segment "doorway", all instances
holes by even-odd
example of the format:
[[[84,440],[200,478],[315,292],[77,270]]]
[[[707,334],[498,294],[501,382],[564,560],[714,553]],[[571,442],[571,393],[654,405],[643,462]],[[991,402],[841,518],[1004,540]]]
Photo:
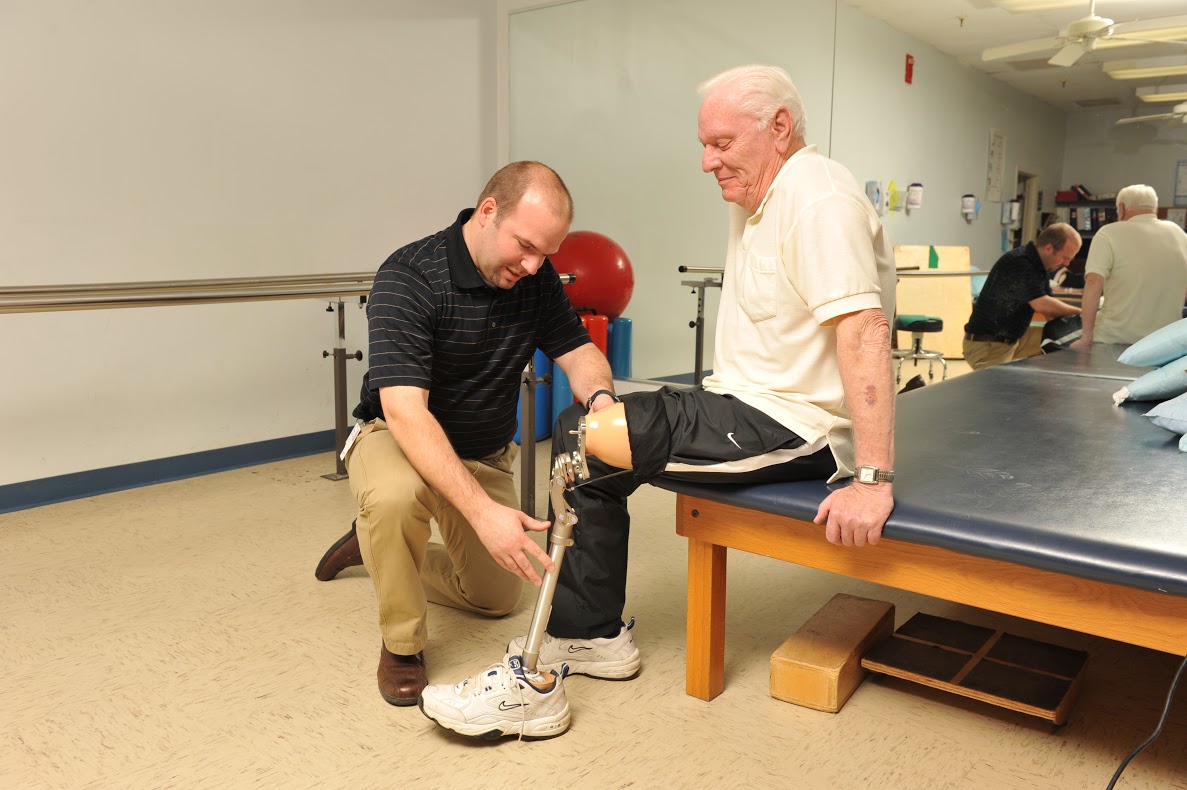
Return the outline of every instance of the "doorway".
[[[1011,247],[1016,248],[1034,240],[1039,230],[1039,219],[1041,207],[1039,203],[1038,175],[1021,170],[1017,171],[1016,182],[1016,198],[1020,205],[1019,221],[1011,230]]]

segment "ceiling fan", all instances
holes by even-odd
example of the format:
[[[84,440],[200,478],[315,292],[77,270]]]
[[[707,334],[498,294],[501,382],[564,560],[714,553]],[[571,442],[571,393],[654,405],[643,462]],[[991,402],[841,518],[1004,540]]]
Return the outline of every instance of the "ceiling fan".
[[[1145,122],[1170,121],[1177,118],[1187,125],[1187,102],[1175,105],[1170,113],[1165,113],[1118,119],[1114,125],[1121,125]]]
[[[990,61],[1050,50],[1058,50],[1048,63],[1055,66],[1070,66],[1086,53],[1095,49],[1100,41],[1109,40],[1128,43],[1171,43],[1181,45],[1187,44],[1158,34],[1175,28],[1187,28],[1187,15],[1174,16],[1118,23],[1113,20],[1095,15],[1096,0],[1089,0],[1089,15],[1072,22],[1057,36],[1025,41],[1014,44],[988,48],[982,51],[982,61]]]

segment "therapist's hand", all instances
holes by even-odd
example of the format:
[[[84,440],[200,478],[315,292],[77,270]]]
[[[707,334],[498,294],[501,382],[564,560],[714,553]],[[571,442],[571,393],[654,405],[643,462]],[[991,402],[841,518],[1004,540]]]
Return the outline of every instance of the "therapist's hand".
[[[1082,337],[1070,344],[1069,348],[1074,349],[1085,349],[1091,347],[1093,340],[1089,338]]]
[[[878,544],[882,529],[894,506],[891,483],[868,484],[853,482],[847,487],[834,491],[822,502],[814,519],[817,524],[826,524],[825,536],[830,543],[848,546],[861,546]]]

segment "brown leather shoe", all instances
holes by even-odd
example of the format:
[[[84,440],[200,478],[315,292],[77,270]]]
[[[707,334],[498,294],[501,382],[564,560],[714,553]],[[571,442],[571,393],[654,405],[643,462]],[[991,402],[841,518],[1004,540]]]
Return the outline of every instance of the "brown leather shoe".
[[[350,531],[330,547],[319,562],[315,571],[315,577],[321,581],[328,581],[333,579],[343,570],[348,567],[362,565],[363,563],[354,521]]]
[[[393,705],[400,706],[416,705],[420,695],[427,684],[427,677],[423,651],[411,656],[396,655],[387,650],[386,646],[382,644],[380,660],[377,673],[379,689],[384,700]]]

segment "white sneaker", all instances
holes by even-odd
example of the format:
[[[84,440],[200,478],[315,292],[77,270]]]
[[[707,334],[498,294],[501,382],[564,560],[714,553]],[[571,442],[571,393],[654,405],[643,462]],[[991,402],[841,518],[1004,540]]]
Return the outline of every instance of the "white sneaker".
[[[588,639],[555,638],[545,633],[538,658],[538,670],[543,671],[555,670],[563,664],[568,666],[567,674],[579,674],[602,679],[627,680],[637,677],[641,666],[640,653],[630,633],[636,623],[633,618],[615,637]],[[507,656],[521,656],[528,639],[525,635],[513,639],[507,646]]]
[[[492,666],[456,685],[427,685],[419,698],[419,708],[426,716],[442,727],[464,736],[485,740],[493,740],[509,735],[518,735],[524,740],[537,740],[555,737],[564,733],[570,726],[570,709],[563,687],[564,670],[531,674],[524,672],[520,656],[510,656],[501,663]]]

